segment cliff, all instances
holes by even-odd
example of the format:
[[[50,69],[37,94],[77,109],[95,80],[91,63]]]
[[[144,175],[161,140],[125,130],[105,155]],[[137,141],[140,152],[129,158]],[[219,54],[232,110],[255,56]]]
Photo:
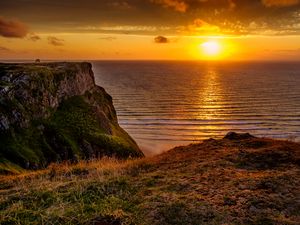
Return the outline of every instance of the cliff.
[[[45,64],[0,64],[0,167],[4,170],[11,168],[17,169],[16,165],[25,168],[33,168],[43,167],[53,162],[71,159],[99,157],[106,155],[120,157],[118,158],[138,157],[143,155],[134,141],[118,124],[116,113],[112,103],[112,98],[100,87],[95,84],[91,63],[47,63]]]
[[[232,224],[267,225],[299,225],[300,217],[299,187],[300,183],[300,144],[291,142],[259,138],[254,137],[248,134],[240,134],[230,133],[220,140],[210,139],[200,143],[175,148],[163,154],[154,157],[134,160],[120,161],[105,159],[90,162],[82,161],[76,165],[54,165],[45,170],[28,173],[16,176],[0,176],[0,223],[7,224],[88,224],[119,225],[123,224],[152,225],[193,225],[206,224],[217,225]]]

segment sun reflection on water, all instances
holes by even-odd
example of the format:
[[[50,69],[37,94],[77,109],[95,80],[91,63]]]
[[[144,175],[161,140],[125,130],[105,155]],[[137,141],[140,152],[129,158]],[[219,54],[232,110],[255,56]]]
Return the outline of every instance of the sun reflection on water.
[[[206,121],[208,125],[203,125],[199,126],[199,131],[197,131],[193,134],[200,136],[204,134],[214,137],[217,133],[211,131],[213,131],[220,127],[219,126],[210,124],[217,119],[221,119],[219,115],[220,109],[222,109],[222,104],[224,96],[222,94],[222,86],[220,80],[220,75],[214,67],[207,67],[207,71],[203,77],[203,85],[201,89],[199,89],[199,101],[197,105],[199,105],[199,112],[196,119],[200,121]]]
[[[201,107],[203,110],[199,115],[198,119],[212,120],[216,118],[217,110],[215,109],[218,109],[222,107],[221,103],[223,98],[221,93],[222,91],[221,82],[220,84],[219,76],[218,72],[212,68],[209,68],[203,79],[205,82],[203,85],[203,90],[199,94],[199,98]]]

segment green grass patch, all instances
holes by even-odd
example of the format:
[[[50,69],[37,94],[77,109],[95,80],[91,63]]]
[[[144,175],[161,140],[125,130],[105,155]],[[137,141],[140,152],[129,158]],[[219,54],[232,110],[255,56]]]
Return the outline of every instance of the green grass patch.
[[[76,155],[77,158],[88,158],[102,156],[108,156],[120,158],[137,157],[142,156],[135,144],[127,134],[127,133],[120,129],[119,133],[123,136],[108,135],[110,131],[103,127],[92,106],[86,102],[84,96],[74,96],[69,99],[64,101],[54,113],[46,120],[40,120],[32,121],[31,127],[24,129],[12,129],[6,133],[0,134],[0,145],[2,156],[14,164],[20,165],[24,168],[33,168],[46,166],[51,162],[73,159]],[[111,127],[116,130],[118,125],[112,122],[108,122]]]

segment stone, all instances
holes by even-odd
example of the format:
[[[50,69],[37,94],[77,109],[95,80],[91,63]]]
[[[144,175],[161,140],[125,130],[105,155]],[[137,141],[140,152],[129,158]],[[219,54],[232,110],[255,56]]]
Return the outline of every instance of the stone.
[[[96,85],[91,63],[63,63],[0,64],[0,80],[6,85],[0,85],[0,91],[1,95],[0,104],[0,160],[6,160],[26,168],[21,162],[28,161],[35,169],[60,159],[65,160],[73,160],[76,153],[78,158],[87,158],[98,157],[97,149],[103,149],[101,155],[114,156],[122,158],[140,157],[144,156],[135,142],[119,125],[115,109],[112,102],[112,98],[103,88]]]

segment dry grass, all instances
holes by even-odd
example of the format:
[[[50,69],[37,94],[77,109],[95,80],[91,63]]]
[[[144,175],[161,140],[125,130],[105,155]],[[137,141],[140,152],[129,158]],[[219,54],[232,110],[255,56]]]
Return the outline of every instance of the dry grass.
[[[0,207],[1,211],[0,216],[0,220],[5,224],[38,224],[42,223],[51,224],[75,224],[88,222],[92,218],[92,214],[96,216],[103,213],[116,216],[120,216],[121,211],[117,210],[110,211],[109,207],[117,207],[119,199],[118,195],[127,195],[127,188],[126,178],[129,168],[138,166],[144,160],[138,160],[119,161],[115,159],[105,158],[101,160],[87,161],[82,161],[75,165],[67,164],[53,164],[48,169],[26,173],[18,175],[2,176],[0,179]],[[90,209],[93,199],[97,199],[99,196],[104,199],[98,199],[101,203],[98,209]],[[110,203],[103,203],[102,200],[106,201],[117,201]],[[106,207],[101,209],[102,204]]]
[[[118,172],[122,170],[122,168],[126,167],[131,164],[133,164],[139,160],[118,160],[114,158],[105,157],[105,158],[86,161],[82,160],[75,164],[67,162],[56,164],[51,164],[47,169],[34,171],[27,171],[23,173],[19,174],[11,175],[6,175],[0,176],[0,182],[14,182],[16,181],[21,183],[27,180],[34,180],[39,178],[43,181],[45,177],[52,177],[56,179],[63,179],[75,173],[76,176],[76,171],[88,171],[88,177],[92,177],[96,175],[99,176],[107,171],[111,171]]]
[[[122,161],[107,158],[98,161],[82,162],[76,165],[63,164],[52,165],[46,170],[27,173],[15,176],[0,177],[0,218],[1,224],[137,224],[170,224],[174,225],[178,224],[299,224],[300,218],[299,190],[300,180],[299,158],[300,150],[300,145],[295,143],[253,138],[239,140],[210,140],[203,143],[177,148],[158,156],[146,159]]]

